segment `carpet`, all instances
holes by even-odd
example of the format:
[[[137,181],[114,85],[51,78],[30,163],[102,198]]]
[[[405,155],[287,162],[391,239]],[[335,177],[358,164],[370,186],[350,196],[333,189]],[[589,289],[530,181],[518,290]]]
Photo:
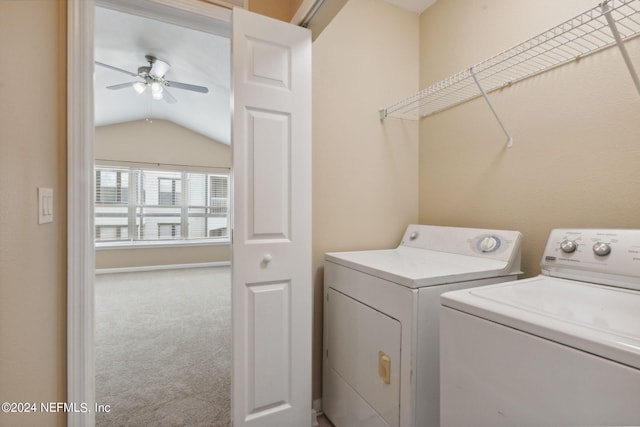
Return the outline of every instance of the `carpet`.
[[[96,363],[96,403],[109,406],[109,412],[96,414],[96,427],[159,426],[226,427],[230,425],[231,341],[231,300],[230,269],[225,267],[96,275],[95,287]]]

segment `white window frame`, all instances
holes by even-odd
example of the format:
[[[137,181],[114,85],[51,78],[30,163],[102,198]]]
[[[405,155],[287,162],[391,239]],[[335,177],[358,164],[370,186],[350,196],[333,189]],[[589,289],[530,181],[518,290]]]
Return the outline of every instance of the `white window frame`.
[[[94,177],[97,177],[97,170],[111,170],[121,172],[126,171],[129,175],[128,204],[108,203],[101,203],[94,199],[94,215],[96,219],[95,228],[112,226],[121,228],[122,224],[113,224],[97,223],[98,216],[102,213],[100,209],[118,207],[127,209],[128,223],[128,240],[97,240],[97,232],[95,242],[96,249],[155,246],[230,244],[230,221],[231,215],[230,208],[231,204],[229,191],[230,187],[230,170],[225,168],[201,168],[186,166],[174,166],[152,165],[135,163],[127,164],[105,161],[96,161],[94,168]],[[181,181],[179,204],[173,205],[160,204],[160,185],[156,190],[158,198],[158,206],[148,204],[138,187],[139,176],[145,172],[160,174],[164,172],[171,174],[180,174],[180,178],[167,177],[166,179],[177,179]],[[179,219],[175,224],[179,226],[181,236],[165,239],[160,239],[159,224],[174,223],[171,221],[159,221],[156,226],[155,233],[151,233],[155,238],[145,239],[142,224],[138,224],[139,211],[154,208],[174,208]],[[212,205],[213,200],[223,199],[212,192],[213,177],[221,177],[226,179],[227,194],[226,201],[226,236],[218,237],[210,237],[211,233],[208,229],[209,212],[219,211],[219,207]],[[190,204],[189,181],[188,176],[193,173],[202,174],[206,177],[203,198],[205,205]],[[205,218],[204,233],[202,237],[189,237],[189,221],[193,209],[203,209]],[[158,183],[165,178],[157,176]],[[93,186],[96,191],[97,179]]]

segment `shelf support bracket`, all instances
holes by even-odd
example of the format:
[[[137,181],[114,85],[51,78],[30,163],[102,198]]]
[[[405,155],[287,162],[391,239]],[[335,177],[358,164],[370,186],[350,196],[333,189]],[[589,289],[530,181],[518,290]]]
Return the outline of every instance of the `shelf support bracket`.
[[[603,1],[605,2],[601,3],[602,11],[612,32],[613,36],[627,66],[635,85],[638,92],[640,95],[640,80],[632,62],[627,51],[622,39],[619,33],[613,17],[611,15],[611,9],[608,4],[608,1]]]
[[[470,68],[469,71],[482,95],[496,119],[498,123],[507,137],[507,142],[506,147],[511,148],[513,144],[512,138],[506,129],[487,95],[487,94],[481,85],[477,77],[472,68]]]

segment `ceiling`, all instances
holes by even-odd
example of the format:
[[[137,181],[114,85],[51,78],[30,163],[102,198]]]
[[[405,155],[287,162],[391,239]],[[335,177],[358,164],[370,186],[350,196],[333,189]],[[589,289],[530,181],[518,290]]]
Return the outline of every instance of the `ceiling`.
[[[165,89],[178,101],[174,105],[162,100],[153,100],[149,90],[139,95],[130,87],[111,91],[107,86],[141,80],[121,72],[95,65],[95,125],[101,126],[146,119],[164,119],[175,123],[219,142],[230,144],[231,137],[230,102],[230,39],[225,36],[200,31],[190,28],[104,7],[96,7],[94,43],[95,60],[136,74],[139,66],[148,66],[144,56],[150,54],[171,65],[165,76],[166,80],[208,87],[209,92],[205,94],[169,87]],[[437,0],[384,0],[390,3],[420,14]]]
[[[402,8],[419,14],[421,13],[437,1],[438,0],[384,0],[387,2],[393,4]]]
[[[141,80],[123,73],[97,65],[95,69],[94,93],[95,99],[95,125],[99,126],[145,119],[161,119],[168,120],[215,140],[226,144],[230,144],[230,42],[229,38],[110,9],[96,6],[94,44],[94,60],[137,74],[138,67],[148,65],[144,55],[151,54],[171,65],[165,76],[166,80],[208,87],[209,92],[205,94],[169,87],[165,88],[178,102],[171,104],[163,100],[153,100],[148,90],[139,95],[130,87],[118,90],[105,89],[110,85]]]

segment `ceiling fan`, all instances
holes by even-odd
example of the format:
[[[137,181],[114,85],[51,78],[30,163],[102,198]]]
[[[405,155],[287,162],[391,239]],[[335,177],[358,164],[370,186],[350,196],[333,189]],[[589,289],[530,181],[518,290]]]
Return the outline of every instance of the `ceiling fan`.
[[[150,90],[153,99],[159,100],[163,99],[169,103],[174,103],[178,101],[166,89],[166,87],[174,88],[192,91],[205,94],[209,91],[207,87],[190,84],[171,81],[164,78],[171,66],[166,62],[158,59],[154,55],[144,55],[149,65],[139,67],[136,73],[125,70],[97,61],[94,64],[117,71],[131,76],[140,78],[141,80],[108,86],[107,89],[116,90],[132,87],[137,93],[141,94],[147,90]]]

